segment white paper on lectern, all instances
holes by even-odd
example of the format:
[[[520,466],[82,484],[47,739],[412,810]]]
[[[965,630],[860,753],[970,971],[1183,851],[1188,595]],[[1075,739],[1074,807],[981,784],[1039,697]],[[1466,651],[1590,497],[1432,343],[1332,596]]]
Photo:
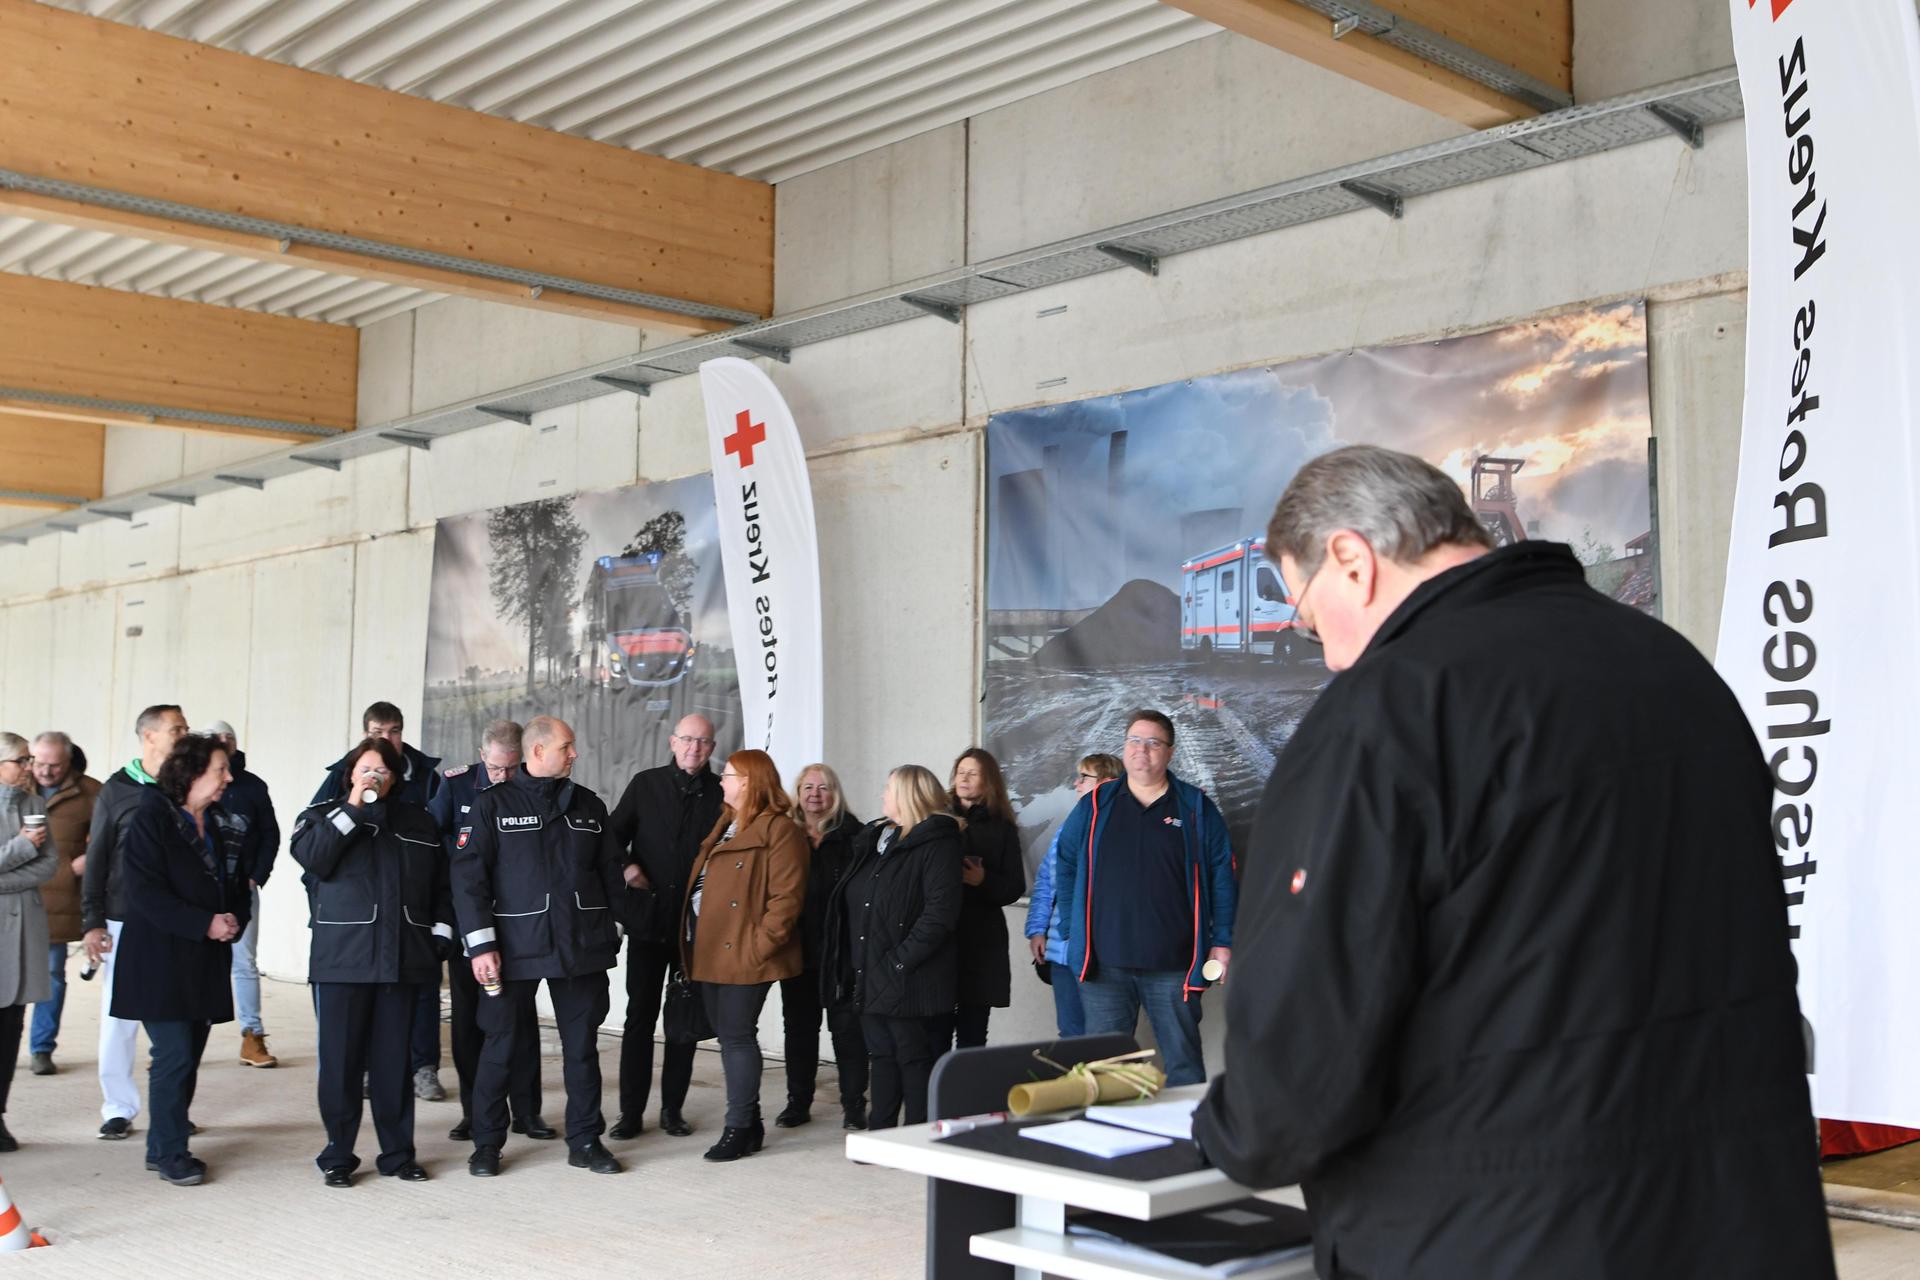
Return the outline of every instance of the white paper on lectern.
[[[1084,1113],[1087,1120],[1175,1139],[1192,1139],[1192,1117],[1201,1099],[1196,1098],[1164,1102],[1097,1105],[1088,1107]]]
[[[1022,1137],[1048,1143],[1100,1158],[1113,1158],[1172,1145],[1171,1139],[1082,1120],[1072,1120],[1019,1130]]]

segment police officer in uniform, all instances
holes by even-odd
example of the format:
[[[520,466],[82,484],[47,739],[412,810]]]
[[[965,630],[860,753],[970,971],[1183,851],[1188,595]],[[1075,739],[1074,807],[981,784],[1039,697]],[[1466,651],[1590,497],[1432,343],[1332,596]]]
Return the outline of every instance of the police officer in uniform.
[[[522,727],[510,719],[493,720],[484,730],[477,763],[445,769],[429,808],[438,823],[451,859],[458,829],[469,824],[472,804],[477,793],[503,780],[521,763]],[[455,962],[447,966],[451,999],[451,1052],[458,1080],[462,1119],[448,1133],[454,1141],[470,1140],[476,1069],[484,1038],[476,1018],[482,990],[474,979],[470,963]],[[530,1003],[523,1024],[516,1031],[516,1054],[510,1075],[509,1096],[512,1132],[536,1139],[555,1139],[559,1133],[540,1116],[541,1091],[538,1020]]]
[[[524,762],[502,782],[477,793],[465,823],[456,828],[453,867],[455,905],[465,949],[478,983],[501,994],[482,996],[478,1021],[486,1037],[476,1072],[469,1171],[475,1176],[497,1175],[508,1122],[507,1092],[519,1035],[540,979],[548,983],[562,1044],[567,1101],[566,1132],[570,1166],[615,1174],[623,1167],[599,1140],[604,1130],[597,1034],[609,1011],[609,970],[616,962],[620,939],[612,905],[623,890],[620,852],[608,833],[608,813],[600,797],[568,776],[577,757],[572,728],[556,718],[540,715],[527,724],[523,736]]]

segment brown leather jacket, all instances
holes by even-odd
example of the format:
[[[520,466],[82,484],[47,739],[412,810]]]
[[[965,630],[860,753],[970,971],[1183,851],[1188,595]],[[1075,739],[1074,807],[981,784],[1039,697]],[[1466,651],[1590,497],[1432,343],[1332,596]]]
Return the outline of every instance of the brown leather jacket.
[[[90,776],[70,773],[58,790],[44,800],[48,819],[48,829],[60,860],[51,879],[39,887],[49,926],[49,942],[55,944],[78,941],[82,936],[80,879],[73,871],[73,860],[85,854],[95,802],[102,784]]]
[[[691,892],[681,918],[682,953],[694,981],[738,985],[777,981],[801,974],[804,962],[800,925],[810,858],[810,844],[800,826],[786,816],[764,812],[749,822],[729,841],[721,842],[731,815],[724,812],[695,857],[689,885],[701,882],[701,907],[692,945],[684,941],[691,910]]]

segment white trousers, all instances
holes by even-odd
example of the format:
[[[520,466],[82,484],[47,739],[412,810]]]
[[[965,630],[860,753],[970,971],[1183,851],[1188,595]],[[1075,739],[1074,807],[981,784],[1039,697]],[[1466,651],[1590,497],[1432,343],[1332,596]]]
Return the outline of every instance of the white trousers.
[[[113,984],[123,923],[109,920],[107,926],[113,946],[103,959],[100,968],[102,1006],[98,1050],[98,1073],[103,1099],[101,1110],[103,1121],[118,1118],[133,1120],[140,1112],[140,1096],[134,1080],[135,1057],[140,1023],[112,1017],[109,1012],[112,1004]]]

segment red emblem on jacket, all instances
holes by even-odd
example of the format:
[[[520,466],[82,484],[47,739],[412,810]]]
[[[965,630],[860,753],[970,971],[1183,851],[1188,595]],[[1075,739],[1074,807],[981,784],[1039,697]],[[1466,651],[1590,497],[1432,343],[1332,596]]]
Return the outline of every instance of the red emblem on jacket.
[[[467,846],[472,827],[466,827],[460,829],[457,837],[456,848],[463,849]]]
[[[1291,886],[1291,892],[1296,895],[1302,893],[1306,880],[1307,873],[1305,869],[1297,869],[1292,877]]]

